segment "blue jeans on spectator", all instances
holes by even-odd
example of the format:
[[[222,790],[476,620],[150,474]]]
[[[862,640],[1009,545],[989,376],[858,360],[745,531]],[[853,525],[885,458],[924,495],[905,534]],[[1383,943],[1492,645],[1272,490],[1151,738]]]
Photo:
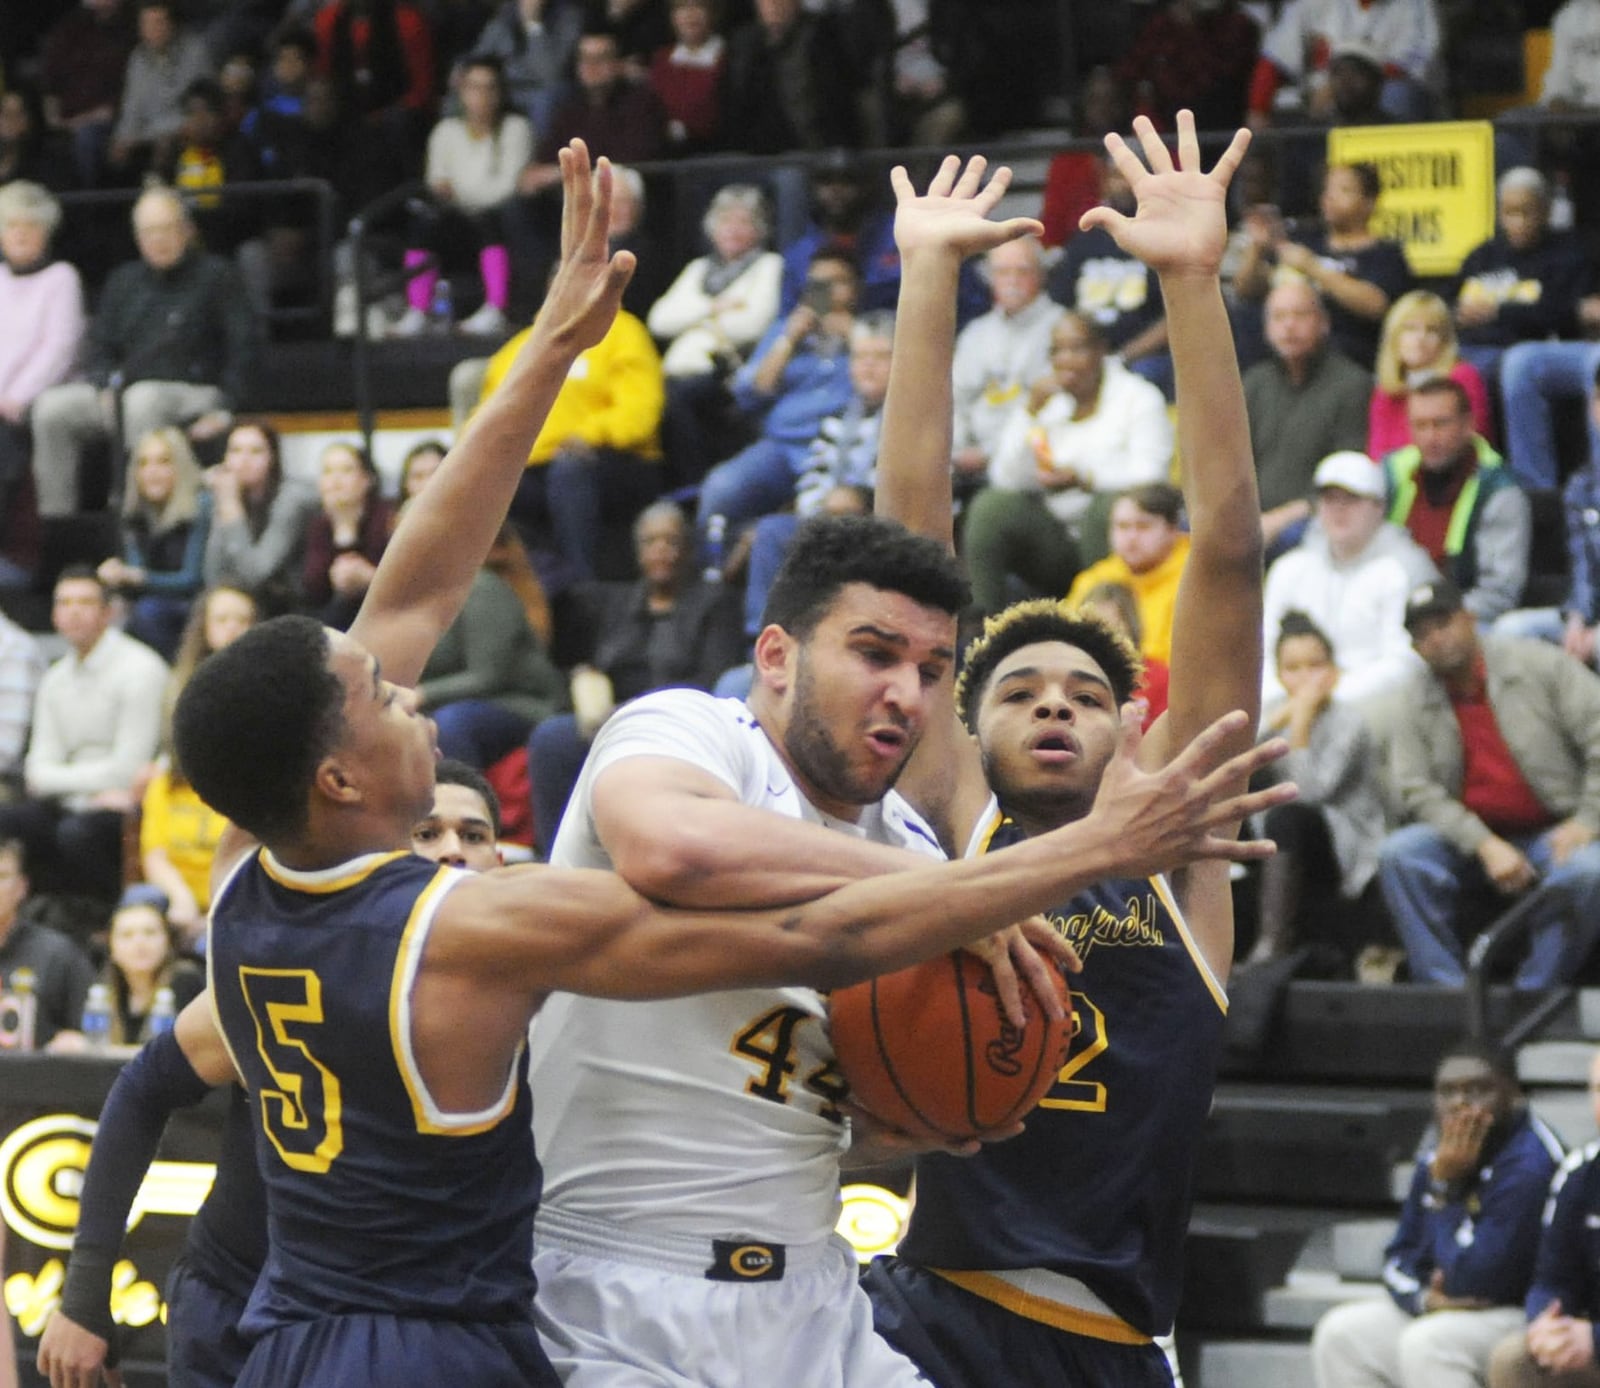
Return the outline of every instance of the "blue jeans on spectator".
[[[487,768],[511,752],[527,738],[533,722],[525,716],[507,710],[493,701],[484,699],[463,699],[447,703],[430,712],[436,724],[439,748],[444,757],[460,760],[480,770]]]
[[[790,460],[792,448],[763,437],[710,470],[703,479],[698,501],[697,524],[703,535],[709,517],[719,514],[727,519],[729,538],[748,522],[786,506],[794,499],[796,476]]]
[[[539,548],[537,528],[545,524],[565,564],[568,581],[587,581],[595,579],[595,560],[601,544],[603,522],[627,523],[660,494],[665,474],[660,463],[635,453],[603,447],[563,449],[543,465],[526,467],[509,511],[530,550]]]
[[[752,638],[760,634],[768,594],[799,523],[799,517],[788,511],[763,516],[756,524],[751,538],[745,595],[745,634]]]
[[[1430,825],[1410,824],[1389,835],[1382,846],[1378,874],[1383,896],[1406,951],[1414,981],[1458,987],[1465,982],[1466,942],[1516,902],[1496,892],[1476,857],[1462,852]],[[1514,976],[1515,987],[1526,990],[1548,988],[1570,982],[1586,962],[1600,933],[1600,841],[1584,846],[1557,866],[1551,852],[1549,830],[1537,835],[1505,836],[1525,854],[1540,876],[1532,890],[1541,898],[1528,932],[1529,952]]]
[[[1558,397],[1586,398],[1593,388],[1596,368],[1600,366],[1600,343],[1549,341],[1520,343],[1507,350],[1501,364],[1501,386],[1509,467],[1523,486],[1534,489],[1556,489],[1560,484],[1561,470],[1556,451],[1550,401]],[[1589,424],[1591,457],[1600,457],[1600,435],[1592,419]]]
[[[176,655],[191,606],[191,598],[144,596],[133,601],[125,626],[126,633],[147,644],[170,663]]]
[[[543,720],[533,730],[527,743],[535,842],[541,857],[548,860],[561,819],[588,752],[590,743],[580,737],[576,717],[570,714],[557,714]]]

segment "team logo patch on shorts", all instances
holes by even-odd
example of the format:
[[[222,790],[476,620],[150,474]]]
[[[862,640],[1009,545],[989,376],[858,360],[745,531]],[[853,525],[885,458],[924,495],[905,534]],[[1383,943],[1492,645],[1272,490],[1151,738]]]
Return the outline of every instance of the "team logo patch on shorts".
[[[750,1282],[780,1280],[784,1276],[785,1250],[782,1245],[745,1241],[713,1240],[714,1261],[704,1274],[708,1280],[739,1282]]]

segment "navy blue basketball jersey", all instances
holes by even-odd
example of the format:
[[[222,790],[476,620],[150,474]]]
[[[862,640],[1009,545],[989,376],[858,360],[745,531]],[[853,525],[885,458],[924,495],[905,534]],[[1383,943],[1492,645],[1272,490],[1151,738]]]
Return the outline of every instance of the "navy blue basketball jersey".
[[[1020,1136],[961,1159],[933,1153],[917,1163],[917,1200],[899,1254],[1013,1310],[1071,1331],[1127,1342],[1169,1331],[1180,1292],[1182,1251],[1190,1210],[1193,1163],[1212,1095],[1227,999],[1191,939],[1164,878],[1106,880],[1068,900],[1050,916],[1083,960],[1083,971],[1071,979],[1075,1035],[1068,1061]],[[982,853],[1018,842],[1024,834],[995,808],[974,848]],[[1045,1270],[1043,1278],[1008,1277],[1024,1268]],[[1062,1278],[1088,1289],[1087,1299]]]
[[[443,1113],[427,1091],[411,1049],[410,994],[439,902],[466,875],[406,853],[370,855],[319,873],[292,872],[258,850],[229,878],[213,908],[209,953],[212,994],[226,1041],[254,1102],[257,1147],[268,1195],[270,1252],[242,1328],[252,1336],[289,1324],[360,1313],[449,1321],[500,1322],[531,1318],[533,1218],[540,1192],[523,1053],[510,1068],[498,1103],[478,1114]]]

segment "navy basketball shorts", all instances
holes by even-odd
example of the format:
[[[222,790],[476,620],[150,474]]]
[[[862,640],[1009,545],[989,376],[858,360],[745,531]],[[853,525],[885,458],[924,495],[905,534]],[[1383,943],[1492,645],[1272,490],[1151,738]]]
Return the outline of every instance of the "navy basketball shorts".
[[[1046,1383],[1063,1388],[1172,1388],[1172,1374],[1162,1349],[1154,1343],[1127,1345],[1072,1333],[1020,1316],[916,1266],[891,1258],[878,1258],[865,1270],[862,1280],[872,1302],[876,1331],[914,1361],[941,1388],[1027,1388]]]
[[[237,1329],[246,1301],[218,1285],[180,1255],[170,1271],[165,1291],[168,1308],[166,1331],[169,1388],[233,1388],[241,1373],[250,1348]]]

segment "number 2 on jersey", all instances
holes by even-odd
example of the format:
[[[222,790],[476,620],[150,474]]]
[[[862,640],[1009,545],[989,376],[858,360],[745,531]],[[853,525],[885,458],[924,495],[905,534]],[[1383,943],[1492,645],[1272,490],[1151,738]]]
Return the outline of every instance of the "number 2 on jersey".
[[[324,1021],[320,977],[310,970],[240,967],[240,988],[255,1025],[257,1048],[277,1088],[262,1087],[259,1093],[264,1131],[286,1165],[295,1171],[325,1173],[343,1150],[341,1086],[336,1076],[316,1058],[299,1033],[312,1030]]]
[[[1072,991],[1074,1052],[1060,1071],[1055,1085],[1039,1104],[1040,1108],[1099,1113],[1107,1111],[1107,1091],[1104,1083],[1077,1077],[1091,1062],[1106,1051],[1109,1045],[1103,1012],[1082,992]]]

